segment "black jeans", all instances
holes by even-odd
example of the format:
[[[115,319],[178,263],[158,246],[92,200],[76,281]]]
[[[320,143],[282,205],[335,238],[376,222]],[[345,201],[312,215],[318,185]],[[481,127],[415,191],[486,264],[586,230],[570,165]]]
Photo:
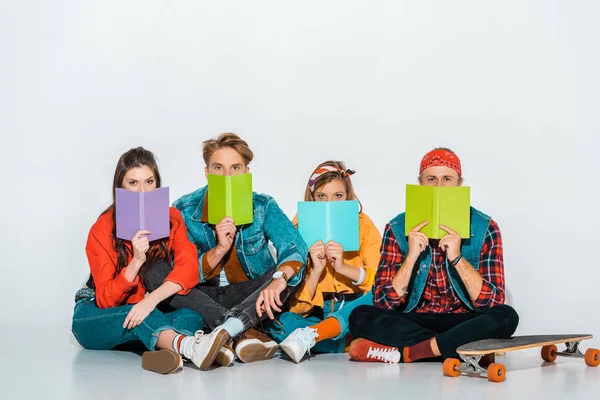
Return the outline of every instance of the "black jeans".
[[[410,346],[431,338],[435,337],[439,350],[444,358],[458,357],[456,349],[462,345],[478,340],[496,338],[510,338],[515,331],[518,324],[519,318],[515,310],[507,305],[499,305],[479,313],[453,314],[429,314],[380,309],[372,306],[361,306],[356,308],[350,316],[349,321],[351,334],[355,337],[368,339],[381,344],[400,348]]]
[[[260,277],[255,279],[222,287],[206,284],[199,284],[186,295],[175,295],[162,302],[175,309],[188,308],[198,312],[203,318],[206,325],[212,329],[222,324],[227,318],[232,317],[240,319],[244,326],[244,330],[256,326],[261,319],[268,318],[265,312],[260,319],[256,313],[256,303],[261,291],[271,283],[276,267],[273,267]],[[172,269],[170,265],[162,261],[153,265],[149,270],[144,280],[144,284],[148,291],[153,291],[160,287]],[[280,295],[280,300],[286,307],[286,302],[296,291],[299,285],[293,287],[288,285]]]

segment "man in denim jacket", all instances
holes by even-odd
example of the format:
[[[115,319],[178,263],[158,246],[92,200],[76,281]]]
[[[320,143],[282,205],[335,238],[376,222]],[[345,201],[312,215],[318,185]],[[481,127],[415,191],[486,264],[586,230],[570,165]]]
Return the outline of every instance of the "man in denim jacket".
[[[200,284],[186,296],[174,296],[169,303],[173,308],[190,308],[201,314],[212,332],[209,336],[212,343],[208,356],[222,365],[229,365],[234,360],[230,339],[235,338],[235,353],[242,362],[249,362],[263,360],[273,357],[278,349],[277,343],[254,328],[265,316],[274,319],[274,313],[282,311],[282,305],[295,292],[302,280],[308,249],[298,231],[272,198],[268,195],[253,193],[253,224],[237,226],[232,218],[226,217],[216,225],[209,225],[208,217],[207,185],[178,199],[174,204],[184,218],[190,239],[197,247],[200,264]],[[203,155],[206,165],[204,173],[228,176],[248,173],[253,154],[246,142],[233,133],[226,133],[203,143]],[[160,283],[168,272],[155,269],[146,278],[147,287],[151,290]],[[277,261],[272,255],[268,245],[269,240],[277,252]]]
[[[439,357],[448,358],[457,357],[456,350],[461,345],[482,339],[511,337],[520,319],[514,309],[505,304],[505,287],[502,240],[499,227],[491,217],[471,207],[470,222],[470,239],[464,239],[450,227],[439,225],[447,234],[439,240],[428,239],[420,230],[430,222],[424,221],[405,235],[405,213],[391,220],[384,232],[380,263],[373,288],[374,306],[362,306],[355,309],[350,317],[351,334],[358,338],[350,346],[350,356],[357,361],[408,362]],[[445,148],[436,148],[424,156],[420,167],[419,184],[431,186],[460,186],[463,180],[460,160],[454,152]]]

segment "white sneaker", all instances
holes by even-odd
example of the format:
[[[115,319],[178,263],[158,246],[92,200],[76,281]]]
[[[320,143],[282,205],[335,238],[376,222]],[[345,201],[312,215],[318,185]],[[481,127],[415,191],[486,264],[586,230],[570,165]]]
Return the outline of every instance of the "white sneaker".
[[[292,332],[285,340],[280,343],[280,347],[295,363],[299,363],[306,353],[310,354],[310,350],[316,343],[315,339],[319,336],[315,329],[308,327],[305,328],[299,328]]]
[[[184,356],[192,361],[200,370],[204,371],[208,370],[211,365],[215,360],[221,348],[227,343],[230,338],[229,334],[224,328],[217,328],[209,334],[204,334],[204,332],[200,330],[195,333],[194,342],[191,350],[191,354],[184,354]]]

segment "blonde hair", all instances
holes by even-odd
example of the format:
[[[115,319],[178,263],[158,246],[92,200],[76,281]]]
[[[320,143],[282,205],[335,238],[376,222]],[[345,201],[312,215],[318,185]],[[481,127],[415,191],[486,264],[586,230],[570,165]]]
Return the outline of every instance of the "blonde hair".
[[[325,166],[329,166],[338,169],[338,171],[332,171],[326,172],[319,176],[314,184],[314,193],[312,190],[311,192],[310,177],[305,190],[304,201],[315,201],[314,194],[317,190],[329,183],[336,180],[343,182],[346,189],[347,200],[357,200],[359,204],[359,212],[362,212],[362,205],[355,193],[350,176],[345,176],[341,175],[347,170],[345,163],[341,161],[335,161],[331,160],[323,162],[316,167],[315,171]]]
[[[231,148],[238,152],[244,160],[246,166],[252,161],[254,156],[246,141],[242,139],[234,133],[223,133],[216,139],[210,139],[203,142],[202,153],[206,166],[208,166],[211,156],[218,150],[224,148]]]

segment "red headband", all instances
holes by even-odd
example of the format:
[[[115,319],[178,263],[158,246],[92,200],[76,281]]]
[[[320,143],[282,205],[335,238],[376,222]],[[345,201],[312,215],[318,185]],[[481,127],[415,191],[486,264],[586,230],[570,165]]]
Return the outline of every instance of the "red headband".
[[[320,176],[326,173],[330,172],[334,172],[339,173],[342,178],[347,179],[356,172],[354,170],[346,169],[345,171],[335,166],[326,165],[316,169],[311,176],[309,180],[309,186],[311,193],[314,193],[316,183]]]
[[[424,156],[421,162],[419,174],[420,174],[426,169],[430,167],[439,166],[445,166],[450,168],[456,171],[460,177],[462,176],[461,165],[460,160],[456,154],[451,151],[439,149],[431,151]]]

